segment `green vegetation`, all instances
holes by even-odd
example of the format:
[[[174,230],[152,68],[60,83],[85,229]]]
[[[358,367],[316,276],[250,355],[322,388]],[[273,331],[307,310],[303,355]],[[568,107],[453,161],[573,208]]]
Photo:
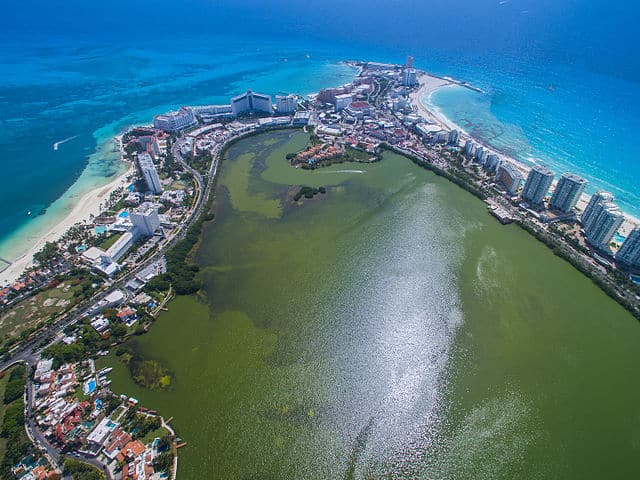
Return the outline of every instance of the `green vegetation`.
[[[165,433],[164,429],[161,429],[161,421],[159,416],[151,416],[139,413],[136,407],[130,407],[125,414],[123,418],[123,423],[128,431],[133,432],[131,436],[135,439],[146,439],[147,435],[154,434],[160,430],[161,430],[161,434],[155,436],[161,436]],[[154,435],[151,439],[155,438]],[[144,440],[143,443],[147,443]]]
[[[187,159],[188,164],[193,168],[203,175],[208,172],[213,158],[211,152],[204,152],[206,153],[199,154]]]
[[[71,459],[65,459],[63,469],[63,473],[70,476],[74,480],[103,480],[105,477],[104,473],[95,467],[77,460]]]
[[[102,237],[100,240],[95,246],[101,249],[106,251],[107,250],[121,238],[122,234],[115,233],[110,235]]]
[[[33,448],[25,432],[24,404],[22,395],[25,385],[25,367],[21,365],[12,368],[7,377],[6,388],[3,394],[3,403],[0,409],[0,418],[2,422],[0,429],[0,439],[5,440],[0,446],[0,478],[13,478],[10,469],[14,465]],[[11,391],[14,393],[8,395],[10,384],[15,384]]]
[[[299,191],[295,194],[294,199],[295,202],[299,201],[303,196],[307,199],[311,199],[319,193],[323,194],[327,193],[325,187],[314,188],[306,186],[302,186]]]
[[[70,309],[90,296],[94,292],[93,284],[103,282],[100,278],[82,269],[75,269],[65,275],[56,277],[45,290],[36,293],[29,297],[24,299],[4,312],[0,317],[0,342],[3,347],[8,347],[18,341],[27,337],[36,330]]]
[[[162,390],[167,389],[171,386],[172,380],[171,372],[159,361],[142,357],[138,352],[134,341],[128,344],[124,344],[118,347],[116,354],[121,360],[128,367],[131,377],[138,386],[153,390]]]
[[[154,459],[153,466],[156,471],[169,472],[173,465],[173,454],[170,452],[163,452]]]
[[[13,368],[10,372],[4,393],[4,404],[7,405],[22,397],[24,391],[24,387],[26,379],[26,369],[24,365],[20,364]]]

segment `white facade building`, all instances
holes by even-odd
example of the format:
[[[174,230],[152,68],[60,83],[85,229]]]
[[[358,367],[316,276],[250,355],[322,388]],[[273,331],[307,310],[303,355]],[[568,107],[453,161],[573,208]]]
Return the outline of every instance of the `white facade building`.
[[[417,85],[417,73],[415,69],[411,68],[407,68],[402,70],[402,85],[412,87]]]
[[[554,176],[553,172],[541,165],[535,165],[530,171],[522,191],[522,199],[532,204],[537,205],[542,204],[552,184]]]
[[[137,209],[130,212],[130,219],[137,233],[148,237],[153,235],[160,226],[160,221],[157,208],[151,202],[145,202],[138,207]]]
[[[567,213],[571,211],[576,205],[588,182],[584,179],[572,173],[564,173],[561,177],[555,189],[550,202],[550,207],[554,208],[562,212]]]
[[[196,118],[191,108],[187,107],[181,107],[179,111],[155,116],[153,122],[155,128],[168,132],[176,132],[193,125],[197,122]]]
[[[600,202],[595,207],[591,218],[588,225],[584,227],[586,237],[591,244],[599,248],[607,249],[612,238],[624,220],[624,216],[616,204],[612,202]]]
[[[468,156],[473,157],[474,156],[476,151],[476,147],[475,143],[471,140],[466,140],[464,148],[464,154]]]
[[[602,191],[597,191],[591,198],[580,219],[581,223],[585,228],[589,226],[594,219],[594,214],[597,206],[603,203],[610,202],[614,202],[614,196],[610,192]]]
[[[276,107],[278,114],[290,114],[294,113],[297,109],[297,96],[293,94],[288,95],[284,96],[276,95]]]
[[[162,191],[162,186],[155,166],[151,157],[148,153],[141,153],[137,155],[138,163],[141,173],[144,178],[149,190],[155,194],[160,194]]]
[[[507,162],[505,162],[497,168],[496,180],[500,185],[504,186],[510,195],[514,195],[517,193],[523,177],[519,170],[512,164]]]
[[[273,108],[271,96],[247,90],[248,91],[231,99],[231,110],[234,115],[238,115],[243,113],[262,112],[269,113],[269,114],[273,113]]]
[[[640,227],[635,227],[630,233],[624,242],[617,254],[615,259],[624,264],[636,268],[640,268]]]
[[[354,98],[352,94],[343,94],[339,95],[335,95],[335,108],[336,112],[338,112],[346,108],[353,102]]]

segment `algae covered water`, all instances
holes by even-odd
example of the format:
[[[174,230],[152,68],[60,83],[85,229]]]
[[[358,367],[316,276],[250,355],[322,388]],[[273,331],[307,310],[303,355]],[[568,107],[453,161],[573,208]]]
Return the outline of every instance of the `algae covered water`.
[[[515,226],[503,227],[487,214],[484,203],[397,155],[386,154],[381,162],[369,164],[339,164],[309,172],[289,167],[284,155],[304,147],[309,138],[301,131],[281,131],[252,137],[231,146],[223,163],[215,207],[216,219],[208,225],[196,256],[204,283],[203,297],[179,297],[135,345],[140,355],[160,361],[172,372],[173,382],[167,392],[149,391],[136,386],[115,356],[105,359],[114,365],[112,389],[138,397],[142,404],[174,418],[174,426],[188,445],[180,450],[178,479],[475,478],[630,478],[640,474],[640,392],[635,372],[640,350],[640,327],[634,319],[577,272]],[[302,185],[326,187],[327,193],[295,203],[292,198]]]

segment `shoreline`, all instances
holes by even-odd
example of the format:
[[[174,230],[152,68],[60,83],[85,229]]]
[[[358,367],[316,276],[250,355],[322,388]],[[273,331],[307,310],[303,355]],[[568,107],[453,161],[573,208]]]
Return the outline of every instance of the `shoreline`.
[[[424,97],[433,95],[437,90],[453,86],[466,87],[458,82],[429,74],[425,72],[418,73],[419,88],[409,94],[411,105],[416,108],[418,114],[430,123],[438,125],[445,129],[451,130],[455,129],[461,131],[461,139],[469,139],[494,153],[513,164],[523,175],[525,180],[532,167],[504,153],[487,143],[472,136],[463,128],[455,123],[435,107],[424,101]],[[640,225],[639,219],[621,209],[624,216],[624,221],[619,230],[622,235],[627,236],[634,227]],[[583,212],[592,196],[584,192],[576,206],[579,213]],[[557,179],[553,180],[553,188],[557,183]]]
[[[38,236],[37,241],[29,246],[26,250],[0,273],[0,284],[4,285],[15,281],[23,274],[25,270],[33,265],[33,255],[43,248],[46,242],[54,242],[61,238],[68,229],[78,223],[89,220],[91,215],[97,216],[100,212],[100,205],[104,199],[108,198],[111,192],[117,188],[126,184],[126,180],[131,174],[133,166],[119,159],[119,162],[129,165],[126,170],[108,183],[91,189],[72,202],[70,210],[53,226],[43,234]]]

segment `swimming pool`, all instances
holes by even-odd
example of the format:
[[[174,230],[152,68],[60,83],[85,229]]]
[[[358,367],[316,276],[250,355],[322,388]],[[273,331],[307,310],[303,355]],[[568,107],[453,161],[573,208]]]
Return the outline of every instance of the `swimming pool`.
[[[85,395],[89,395],[95,391],[97,384],[95,379],[91,379],[91,380],[86,381],[83,387],[83,391]]]
[[[125,210],[124,210],[118,214],[118,217],[121,218],[125,218],[129,217],[129,212]]]
[[[625,241],[626,237],[616,232],[614,235],[613,239],[616,243],[621,244]]]
[[[104,234],[107,230],[107,227],[104,225],[99,225],[94,228],[94,230],[95,234],[100,235],[100,234]]]

